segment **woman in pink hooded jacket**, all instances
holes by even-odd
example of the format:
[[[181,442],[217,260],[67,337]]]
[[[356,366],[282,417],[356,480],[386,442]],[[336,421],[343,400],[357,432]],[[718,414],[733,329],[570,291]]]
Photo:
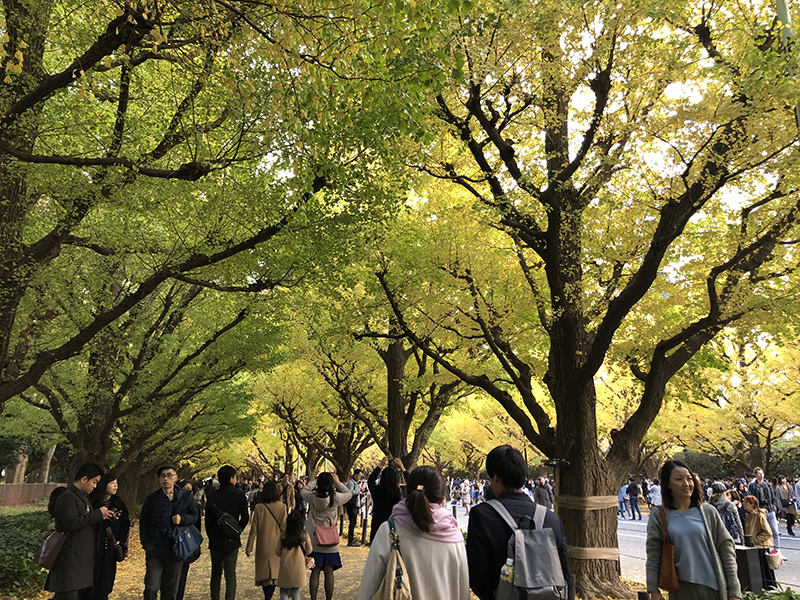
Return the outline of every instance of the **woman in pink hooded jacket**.
[[[390,521],[394,522],[399,539],[400,553],[407,568],[412,596],[415,600],[470,600],[467,559],[463,536],[454,517],[441,505],[445,498],[445,484],[440,472],[429,466],[420,466],[411,471],[407,479],[407,498],[394,506]],[[391,551],[390,532],[390,522],[381,525],[372,543],[360,585],[358,600],[370,600],[380,586],[386,572],[386,566]]]

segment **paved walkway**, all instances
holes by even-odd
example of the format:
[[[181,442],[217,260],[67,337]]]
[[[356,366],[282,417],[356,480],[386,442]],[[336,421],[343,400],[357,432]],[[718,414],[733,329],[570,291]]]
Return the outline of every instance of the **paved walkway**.
[[[141,600],[144,587],[144,551],[138,542],[138,524],[131,529],[131,551],[129,556],[118,568],[115,586],[109,600]],[[334,600],[355,600],[368,553],[368,547],[351,548],[340,544],[340,551],[343,567],[336,572]],[[201,556],[189,569],[184,600],[206,600],[210,597],[209,586],[211,568],[210,555],[204,540]],[[264,600],[262,588],[254,586],[254,557],[247,558],[242,547],[239,554],[237,566],[237,600]],[[308,585],[300,590],[300,600],[310,600]],[[321,577],[318,600],[324,600],[323,577]],[[249,525],[242,535],[243,547],[249,533]],[[277,589],[272,600],[278,600],[279,596]],[[357,540],[361,534],[360,526],[356,531]],[[222,592],[224,598],[224,577],[223,576]]]

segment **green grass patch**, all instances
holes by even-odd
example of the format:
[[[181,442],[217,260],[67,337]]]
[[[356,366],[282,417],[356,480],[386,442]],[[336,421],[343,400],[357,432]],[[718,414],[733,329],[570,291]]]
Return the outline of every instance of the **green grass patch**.
[[[8,506],[0,516],[0,596],[15,596],[19,598],[33,598],[40,594],[46,581],[47,573],[32,562],[35,554],[46,535],[48,526],[52,519],[46,510],[29,510],[12,510]]]

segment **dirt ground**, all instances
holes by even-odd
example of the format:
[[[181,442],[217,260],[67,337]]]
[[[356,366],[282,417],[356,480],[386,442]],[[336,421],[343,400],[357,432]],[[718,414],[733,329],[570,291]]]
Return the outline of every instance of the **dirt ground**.
[[[138,541],[138,524],[131,529],[130,554],[124,562],[119,564],[114,589],[109,600],[141,600],[144,588],[145,554]],[[339,546],[343,568],[335,572],[335,582],[334,599],[339,600],[354,600],[357,596],[360,581],[369,550],[368,547],[347,547],[346,543]],[[209,586],[211,566],[206,544],[204,540],[201,557],[190,566],[184,600],[207,600],[209,596]],[[237,566],[237,600],[264,600],[262,588],[254,586],[254,557],[247,558],[242,547],[239,554]],[[299,591],[301,600],[309,600],[308,585]],[[323,579],[321,578],[318,600],[324,600]],[[249,525],[242,535],[243,546],[249,532]],[[360,526],[356,531],[356,538],[360,540],[361,530]],[[278,600],[279,596],[277,589],[272,599]],[[221,591],[224,596],[224,577]]]

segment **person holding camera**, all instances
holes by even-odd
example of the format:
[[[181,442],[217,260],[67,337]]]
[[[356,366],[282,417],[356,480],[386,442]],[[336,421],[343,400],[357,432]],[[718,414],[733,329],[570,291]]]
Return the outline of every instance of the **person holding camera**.
[[[368,485],[372,500],[372,518],[370,534],[370,544],[371,544],[381,524],[388,520],[394,507],[402,499],[402,493],[398,483],[398,472],[406,473],[401,459],[394,459],[394,465],[388,466],[390,457],[384,457],[368,478]]]
[[[128,554],[130,523],[129,512],[123,500],[117,495],[118,485],[116,475],[110,472],[106,472],[101,477],[99,482],[93,492],[88,496],[94,510],[104,506],[113,513],[102,522],[98,529],[97,542],[95,553],[94,581],[92,589],[92,600],[106,600],[113,589],[116,575],[117,563],[122,561]]]

